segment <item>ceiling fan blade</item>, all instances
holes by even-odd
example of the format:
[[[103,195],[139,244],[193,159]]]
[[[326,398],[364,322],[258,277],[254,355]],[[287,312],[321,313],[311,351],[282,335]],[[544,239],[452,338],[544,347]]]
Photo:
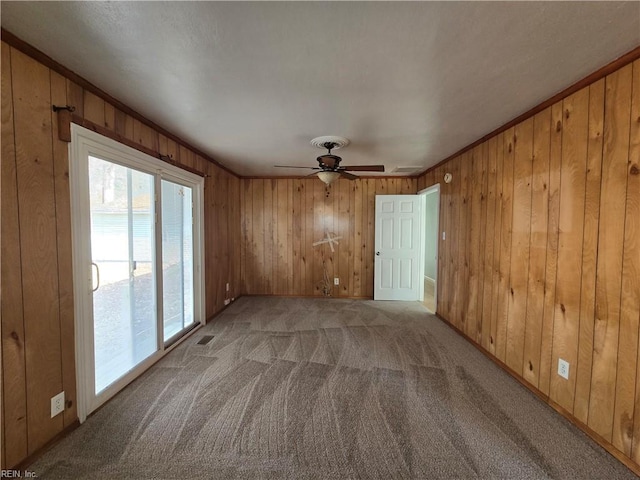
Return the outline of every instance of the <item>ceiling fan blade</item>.
[[[380,172],[384,172],[384,165],[355,165],[353,166],[341,166],[340,168],[341,170],[352,171],[361,171]]]
[[[350,180],[354,180],[360,178],[357,176],[343,171],[338,172],[344,177]]]
[[[305,169],[320,170],[320,168],[318,167],[311,167],[293,166],[288,166],[278,165],[274,165],[274,167],[279,168],[292,168]]]

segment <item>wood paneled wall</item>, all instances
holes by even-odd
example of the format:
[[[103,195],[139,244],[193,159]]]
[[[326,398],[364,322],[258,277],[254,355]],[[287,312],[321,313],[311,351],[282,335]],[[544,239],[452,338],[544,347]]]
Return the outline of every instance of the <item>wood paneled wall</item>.
[[[446,241],[440,241],[437,311],[441,316],[542,395],[549,403],[584,426],[609,450],[640,465],[640,377],[638,370],[638,351],[640,312],[640,60],[636,60],[429,172],[418,178],[418,188],[441,182],[441,231],[446,231]],[[556,374],[560,357],[570,363],[568,381]],[[446,171],[454,175],[450,185],[441,181]]]
[[[74,337],[70,200],[68,176],[68,144],[57,139],[57,115],[52,113],[52,105],[73,105],[81,117],[162,154],[171,155],[178,164],[194,168],[208,175],[205,181],[206,312],[208,317],[223,309],[225,298],[239,296],[240,266],[240,179],[170,139],[30,57],[2,42],[2,132],[1,239],[3,407],[4,411],[3,466],[12,467],[37,450],[76,420]],[[70,401],[63,415],[50,419],[50,398],[63,390]],[[226,282],[230,282],[230,293],[225,292]]]
[[[413,178],[369,178],[352,181],[340,179],[327,188],[319,179],[314,177],[303,179],[241,179],[242,252],[241,256],[242,294],[302,295],[323,295],[322,284],[325,266],[331,284],[330,295],[336,297],[373,297],[374,217],[375,194],[416,194],[417,179]],[[313,243],[322,239],[326,232],[342,237],[333,253],[328,243],[314,247]],[[339,277],[340,285],[335,287],[332,280]]]

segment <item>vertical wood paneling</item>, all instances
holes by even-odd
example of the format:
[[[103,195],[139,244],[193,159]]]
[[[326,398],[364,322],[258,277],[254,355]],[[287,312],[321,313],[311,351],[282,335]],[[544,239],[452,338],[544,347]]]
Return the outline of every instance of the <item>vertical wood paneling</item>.
[[[372,297],[374,290],[374,257],[375,247],[374,236],[375,202],[375,195],[378,193],[382,194],[382,191],[376,192],[376,182],[372,179],[367,179],[367,227],[365,231],[367,236],[366,241],[365,271],[366,287],[365,296]]]
[[[640,312],[640,60],[633,63],[632,78],[632,96],[630,122],[629,151],[627,163],[627,177],[625,221],[622,270],[620,325],[614,419],[613,444],[627,455],[631,457],[634,428],[634,417],[638,415],[635,402],[638,355],[638,332]]]
[[[348,286],[343,292],[343,296],[354,295],[355,285],[356,280],[354,275],[355,269],[355,259],[356,251],[360,249],[357,246],[354,234],[356,230],[355,208],[356,186],[356,182],[348,182],[347,187],[349,202],[348,223],[346,237],[348,248],[348,259],[347,276]]]
[[[576,381],[574,405],[574,415],[581,421],[586,424],[588,420],[589,398],[589,392],[591,385],[592,356],[593,346],[596,272],[601,180],[603,124],[604,120],[604,80],[600,80],[589,87],[589,125],[584,217],[584,228],[582,252],[582,268],[579,335],[578,346],[578,359],[576,367]]]
[[[640,245],[638,227],[640,220],[640,59],[565,98],[545,110],[461,154],[417,179],[417,188],[425,187],[458,164],[461,168],[458,185],[442,185],[440,226],[460,244],[441,241],[438,268],[440,278],[438,308],[441,317],[465,333],[471,341],[508,365],[513,373],[527,381],[551,402],[592,430],[604,446],[636,462],[640,461],[640,373],[637,366],[640,347]],[[560,357],[570,363],[569,381],[556,374]],[[474,251],[485,252],[479,263]]]
[[[495,236],[495,215],[496,193],[496,174],[497,164],[496,137],[492,137],[487,143],[487,191],[485,203],[486,215],[486,219],[484,223],[485,235],[485,246],[483,252],[483,289],[482,312],[482,337],[480,343],[485,350],[490,351],[491,347],[491,339],[492,331],[491,327],[493,286],[493,260]]]
[[[253,235],[252,231],[253,215],[253,191],[251,188],[251,181],[241,181],[241,188],[242,228],[243,241],[242,239],[242,252],[241,256],[243,264],[242,271],[242,275],[243,295],[255,290],[254,284],[256,267],[255,260],[255,251],[253,247]]]
[[[461,204],[461,198],[459,194],[461,187],[461,166],[462,158],[458,157],[451,162],[450,168],[453,179],[446,190],[446,196],[444,202],[441,195],[441,207],[440,220],[444,218],[445,226],[441,226],[441,230],[446,231],[447,238],[443,242],[441,234],[440,239],[442,250],[442,265],[445,270],[441,272],[443,281],[437,280],[445,287],[444,294],[437,295],[444,299],[442,312],[455,318],[454,312],[463,306],[462,293],[459,289],[459,279],[464,271],[456,260],[459,250],[458,246],[462,244],[458,234],[459,230],[457,226],[460,218]]]
[[[532,159],[533,149],[533,118],[529,118],[515,127],[514,136],[514,163],[512,232],[511,241],[510,289],[507,295],[509,303],[508,307],[506,364],[516,372],[522,372],[524,348],[525,324],[527,309],[528,279],[528,272],[530,256]]]
[[[315,242],[323,238],[325,229],[324,216],[324,206],[325,184],[316,180],[309,186],[313,193],[311,199],[311,209],[313,221],[313,227],[311,231],[311,245]],[[312,247],[312,259],[313,257],[312,270],[313,294],[318,296],[322,296],[322,284],[324,272],[324,245]]]
[[[353,278],[353,296],[362,296],[362,276],[363,254],[362,221],[363,223],[363,205],[362,182],[357,181],[353,183],[353,202],[354,226],[352,243],[354,251]]]
[[[549,195],[545,281],[545,287],[543,319],[540,350],[539,389],[548,396],[549,392],[551,375],[558,371],[553,369],[551,361],[552,357],[556,285],[557,281],[558,237],[559,233],[560,203],[560,180],[562,153],[563,115],[563,106],[561,101],[551,106],[551,127],[549,183]]]
[[[577,279],[581,278],[585,191],[585,177],[587,153],[589,90],[584,89],[563,100],[564,122],[562,148],[560,210],[559,225],[557,277],[554,322],[552,368],[562,359],[574,366],[567,380],[555,374],[551,376],[550,397],[568,411],[573,412],[575,383],[576,379],[575,370],[577,359],[581,284]]]
[[[116,123],[115,118],[116,114],[116,110],[114,106],[106,102],[105,101],[104,108],[104,126],[109,129],[113,131]],[[53,76],[53,71],[52,74]]]
[[[293,180],[287,180],[287,201],[282,207],[282,215],[286,216],[287,220],[287,243],[289,247],[286,255],[287,261],[287,280],[286,293],[293,292],[295,288],[294,283],[296,280],[294,262],[294,229],[293,216],[288,214],[287,207],[293,204],[294,198],[294,190],[295,186]]]
[[[273,255],[278,251],[274,248],[273,239],[274,220],[273,211],[273,183],[271,179],[262,180],[263,188],[263,201],[262,205],[263,219],[263,233],[264,237],[263,244],[263,268],[262,272],[263,284],[263,290],[259,293],[268,294],[273,294],[274,269],[273,268]]]
[[[312,244],[315,240],[314,223],[314,181],[305,178],[304,183],[305,221],[305,228],[304,232],[305,236],[304,242],[305,256],[305,275],[306,279],[304,291],[304,295],[313,295],[315,290],[314,257],[314,249]]]
[[[477,315],[476,326],[476,342],[481,345],[484,345],[484,337],[489,335],[489,329],[484,329],[485,323],[483,314],[484,310],[483,306],[485,285],[485,257],[487,256],[486,247],[487,206],[488,186],[487,172],[488,166],[488,143],[484,142],[481,147],[482,156],[481,163],[481,183],[479,195],[480,208],[479,243],[478,251],[479,253],[476,266],[478,273]]]
[[[362,235],[362,247],[361,249],[362,265],[360,269],[361,274],[360,275],[362,287],[361,294],[365,297],[369,294],[368,285],[369,285],[368,276],[372,272],[368,263],[369,245],[369,224],[369,182],[364,180],[359,183],[362,190],[362,223],[361,227]]]
[[[514,129],[512,128],[504,132],[503,174],[501,238],[500,273],[500,278],[497,310],[496,347],[496,357],[504,362],[506,354],[507,331],[511,290],[510,288],[511,258],[513,206],[514,164],[515,147],[514,142]]]
[[[469,179],[471,167],[471,153],[461,155],[460,161],[460,173],[459,216],[456,222],[450,221],[448,227],[450,236],[456,235],[456,231],[460,232],[457,251],[453,253],[449,247],[450,243],[445,247],[445,254],[453,263],[453,256],[458,255],[459,270],[455,286],[449,277],[449,292],[456,290],[454,296],[458,310],[458,320],[457,327],[466,332],[466,323],[468,316],[467,306],[469,290],[469,273],[470,217],[469,205],[470,201],[470,188]],[[454,201],[451,197],[455,195],[450,192],[448,200],[449,209],[447,217],[451,214],[451,206]],[[447,305],[446,312],[451,312],[451,298],[444,303]],[[448,271],[453,271],[451,263]]]
[[[309,295],[323,295],[322,284],[325,266],[330,282],[330,294],[334,296],[357,297],[369,297],[373,296],[375,194],[401,194],[409,192],[414,195],[417,184],[415,179],[400,178],[364,179],[353,181],[340,179],[328,188],[316,179],[274,179],[241,179],[241,228],[242,233],[241,250],[243,283],[248,294]],[[326,231],[342,237],[332,253],[328,243],[314,247],[313,243],[323,238]],[[340,286],[333,285],[334,276],[340,279]]]
[[[69,105],[76,108],[75,109],[74,113],[84,118],[84,92],[83,88],[78,85],[67,78],[66,82],[67,90],[67,100]]]
[[[339,190],[340,180],[324,190],[322,221],[323,219],[323,234],[318,237],[318,239],[322,237],[325,232],[335,232],[334,227],[334,221],[339,209]],[[339,245],[334,247],[333,253],[328,244],[324,244],[320,248],[329,281],[329,294],[332,296],[338,296],[340,287],[334,284],[334,278],[339,275],[339,255],[342,250]]]
[[[530,245],[527,290],[527,303],[525,325],[524,352],[522,374],[525,379],[534,386],[538,388],[540,358],[540,354],[544,301],[548,213],[548,194],[551,110],[547,109],[533,117],[533,143],[531,189]]]
[[[301,295],[305,284],[304,253],[304,188],[302,180],[293,180],[293,201],[292,205],[293,225],[293,267],[294,289],[292,293],[296,295]]]
[[[276,241],[276,247],[273,252],[277,260],[274,266],[275,272],[275,288],[274,293],[280,295],[288,293],[288,288],[287,279],[290,278],[288,252],[292,251],[289,242],[288,229],[289,223],[286,219],[291,217],[285,208],[289,205],[288,190],[289,180],[280,181],[275,184],[274,203],[274,230]]]
[[[469,233],[468,264],[468,277],[469,287],[467,296],[465,330],[468,336],[475,339],[478,319],[478,313],[477,309],[478,299],[479,267],[480,254],[479,250],[480,242],[480,232],[481,210],[480,198],[481,184],[482,145],[479,145],[472,150],[470,160],[469,158],[470,168],[467,182],[468,188],[467,205]]]
[[[629,158],[627,194],[627,205],[625,229],[624,266],[627,274],[623,276],[623,292],[622,315],[630,321],[635,310],[638,323],[640,320],[640,286],[638,282],[640,275],[640,227],[639,223],[640,213],[640,93],[640,60],[636,60],[633,65],[633,76]],[[640,464],[640,373],[636,364],[636,378],[634,420],[632,450],[631,454],[634,461]]]
[[[135,118],[133,121],[133,133],[134,141],[150,149],[157,151],[158,149],[158,133],[145,124]],[[187,163],[181,157],[182,164],[190,167],[194,167],[194,160],[195,154],[184,147],[182,147],[188,155],[191,161]],[[104,114],[104,106],[103,108],[103,116]]]
[[[240,293],[240,271],[241,241],[240,208],[241,204],[240,197],[240,182],[239,178],[233,175],[229,175],[229,187],[228,191],[229,207],[227,218],[227,223],[230,236],[228,247],[230,258],[230,277],[231,279],[230,292],[230,298],[237,298]]]
[[[126,137],[126,119],[127,115],[119,109],[115,109],[115,123],[113,129],[115,133],[123,137]]]
[[[494,244],[492,266],[492,279],[491,317],[490,352],[496,356],[496,348],[498,329],[498,324],[500,292],[500,279],[501,271],[500,267],[501,255],[502,214],[503,196],[503,170],[504,148],[504,135],[500,134],[495,137],[496,141],[496,192],[494,222]]]
[[[26,365],[25,354],[25,338],[23,308],[19,213],[18,208],[18,193],[14,131],[11,52],[10,47],[2,42],[2,74],[1,135],[2,162],[1,179],[2,210],[1,237],[2,332],[3,400],[3,450],[4,466],[12,467],[28,455],[27,439]]]
[[[214,251],[213,241],[215,234],[215,226],[210,222],[206,222],[204,234],[205,238],[205,263],[210,263],[213,256],[215,261],[216,252]],[[213,290],[211,284],[213,277],[211,273],[205,270],[205,282],[206,286],[205,291],[205,305],[206,315],[208,316],[212,310],[215,300],[214,288]],[[205,211],[214,208],[215,201],[214,194],[213,179],[209,177],[205,178],[204,191],[204,197]]]
[[[20,52],[11,49],[11,67],[14,102],[14,116],[21,251],[22,286],[25,335],[28,445],[29,453],[36,451],[63,428],[62,415],[50,419],[50,398],[62,390],[59,310],[54,178],[51,133],[50,73],[48,69]]]
[[[57,135],[58,129],[58,115],[52,115],[52,133],[54,181],[56,216],[56,232],[59,297],[59,316],[60,320],[62,385],[67,402],[67,406],[64,411],[64,427],[70,425],[77,419],[75,369],[75,354],[73,278],[72,247],[70,235],[72,222],[71,215],[69,176],[68,144],[59,140]],[[56,72],[51,72],[51,102],[56,105],[67,105],[66,80]]]
[[[88,91],[84,91],[84,118],[100,126],[105,126],[105,103],[103,99]]]
[[[250,276],[254,276],[255,280],[254,286],[255,291],[250,293],[264,293],[266,282],[264,264],[266,240],[264,225],[264,212],[265,208],[264,201],[264,180],[260,179],[250,181],[253,186],[252,234],[253,234],[252,243],[252,248],[255,258],[255,269]]]
[[[589,411],[589,426],[604,438],[610,441],[612,437],[618,356],[619,352],[620,312],[625,213],[629,143],[632,72],[631,64],[606,77],[605,90],[605,117],[600,210],[601,214],[598,247],[598,257],[596,283],[596,318],[594,334],[594,349]],[[625,335],[632,334],[625,328]]]
[[[338,215],[333,215],[334,228],[333,230],[337,235],[342,237],[337,246],[337,253],[335,261],[335,265],[340,284],[338,287],[334,287],[337,296],[349,296],[349,292],[353,292],[353,261],[350,262],[350,257],[353,253],[351,243],[353,236],[353,228],[349,220],[351,207],[350,202],[353,195],[351,189],[352,181],[342,179],[337,182],[336,189],[337,197],[338,209]]]

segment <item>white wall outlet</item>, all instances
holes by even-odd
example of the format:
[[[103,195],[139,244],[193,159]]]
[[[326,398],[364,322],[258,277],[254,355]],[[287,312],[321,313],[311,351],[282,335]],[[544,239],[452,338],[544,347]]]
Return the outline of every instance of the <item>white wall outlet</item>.
[[[339,279],[340,278],[336,277],[334,279],[334,285],[337,286],[339,285]]]
[[[229,292],[230,288],[230,284],[228,283],[226,283],[226,291]]]
[[[446,240],[446,233],[444,230],[442,233],[442,239],[443,241]]]
[[[51,418],[55,417],[55,416],[64,411],[65,397],[64,391],[51,398]]]
[[[566,361],[560,358],[559,357],[558,364],[558,375],[568,380],[569,378],[569,370],[570,364]]]

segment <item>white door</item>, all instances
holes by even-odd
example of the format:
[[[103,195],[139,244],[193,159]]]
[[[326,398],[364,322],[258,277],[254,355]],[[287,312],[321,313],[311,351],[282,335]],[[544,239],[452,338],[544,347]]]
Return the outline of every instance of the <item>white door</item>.
[[[420,299],[422,274],[422,209],[423,197],[419,195],[376,195],[375,228],[374,300],[394,300],[415,301]]]

